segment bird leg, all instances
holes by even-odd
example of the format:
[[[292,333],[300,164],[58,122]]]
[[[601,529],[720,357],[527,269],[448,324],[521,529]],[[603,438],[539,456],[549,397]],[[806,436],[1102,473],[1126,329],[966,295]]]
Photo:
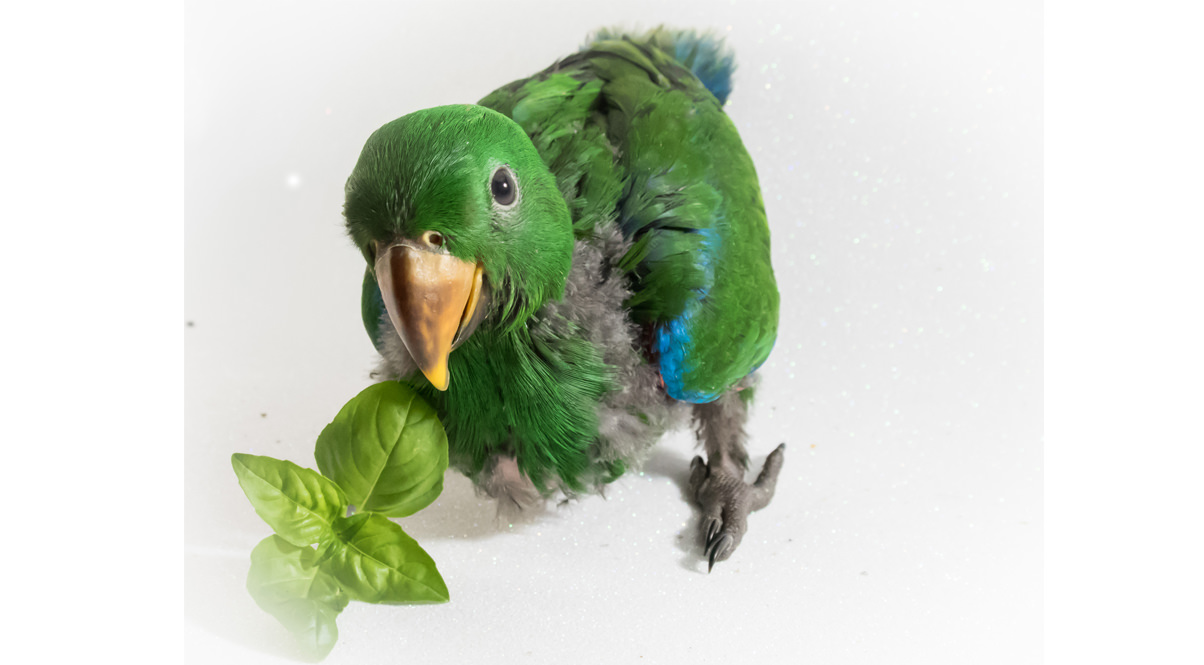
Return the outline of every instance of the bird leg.
[[[478,490],[498,500],[498,517],[513,518],[524,511],[543,505],[544,499],[530,479],[518,467],[515,456],[506,454],[498,454],[493,457],[491,464],[476,483]]]
[[[750,512],[766,507],[772,498],[783,461],[784,442],[771,452],[755,482],[746,485],[744,477],[748,462],[743,425],[747,417],[747,406],[735,390],[731,390],[712,403],[694,405],[694,417],[699,437],[705,445],[707,460],[697,455],[691,462],[690,491],[701,508],[700,532],[704,540],[709,572],[717,561],[724,561],[735,551],[747,529],[747,517]]]

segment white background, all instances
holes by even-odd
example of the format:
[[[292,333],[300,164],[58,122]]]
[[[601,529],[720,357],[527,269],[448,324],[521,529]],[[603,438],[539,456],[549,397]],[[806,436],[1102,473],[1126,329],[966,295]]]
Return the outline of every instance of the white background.
[[[327,663],[442,662],[467,658],[538,662],[785,662],[1024,663],[1039,660],[1042,634],[1042,28],[1039,4],[966,9],[954,4],[890,2],[785,6],[736,3],[263,3],[194,3],[187,12],[185,436],[186,652],[194,662],[287,662],[295,653],[285,630],[255,606],[243,587],[251,548],[269,532],[239,490],[228,459],[234,451],[270,455],[313,467],[314,438],[344,402],[366,385],[375,354],[358,318],[362,259],[341,232],[342,185],[369,133],[393,118],[424,107],[474,100],[573,51],[593,28],[613,24],[714,28],[734,46],[739,66],[728,108],[761,175],[782,302],[781,330],[749,426],[755,468],[776,443],[787,441],[786,463],[773,504],[750,519],[750,531],[734,556],[708,576],[683,488],[694,443],[686,431],[666,439],[641,474],[629,474],[607,492],[512,525],[495,521],[494,508],[454,471],[435,505],[400,523],[435,557],[452,593],[444,606],[392,607],[354,603],[339,617],[340,640]]]

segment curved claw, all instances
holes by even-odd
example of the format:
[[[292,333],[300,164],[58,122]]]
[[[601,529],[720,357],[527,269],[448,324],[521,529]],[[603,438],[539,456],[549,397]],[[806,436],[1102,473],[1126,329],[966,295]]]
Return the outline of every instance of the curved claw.
[[[717,559],[721,561],[731,545],[733,539],[731,535],[726,533],[716,539],[708,549],[708,574],[712,569]]]
[[[715,536],[719,531],[721,527],[721,520],[717,518],[711,518],[707,524],[707,533],[705,543],[705,549],[709,550],[714,541]]]

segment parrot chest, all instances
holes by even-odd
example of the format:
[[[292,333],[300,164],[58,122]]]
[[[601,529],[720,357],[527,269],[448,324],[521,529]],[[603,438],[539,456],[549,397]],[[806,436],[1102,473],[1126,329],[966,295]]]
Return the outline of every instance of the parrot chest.
[[[562,299],[546,303],[522,328],[502,336],[482,329],[450,355],[451,382],[446,392],[437,391],[415,373],[411,384],[437,408],[447,430],[451,464],[475,479],[500,455],[515,457],[519,468],[540,488],[576,491],[615,480],[632,463],[638,463],[666,430],[680,424],[689,408],[667,397],[656,366],[648,363],[639,347],[639,330],[630,320],[624,302],[631,296],[624,275],[611,265],[629,245],[613,222],[600,225],[597,235],[577,243]],[[391,374],[389,359],[387,348],[385,372]]]
[[[501,339],[470,339],[453,356],[451,364],[452,380],[447,392],[430,394],[431,401],[436,404],[448,434],[451,463],[474,478],[496,455],[514,456],[520,469],[539,487],[562,483],[577,490],[578,480],[589,475],[593,460],[590,450],[598,434],[597,410],[605,395],[613,389],[612,378],[596,350],[581,338],[553,338],[534,325]]]

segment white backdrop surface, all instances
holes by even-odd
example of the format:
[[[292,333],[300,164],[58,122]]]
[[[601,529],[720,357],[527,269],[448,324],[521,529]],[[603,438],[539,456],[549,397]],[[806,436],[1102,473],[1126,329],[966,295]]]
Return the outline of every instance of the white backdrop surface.
[[[696,534],[697,513],[683,493],[694,442],[687,431],[666,438],[645,468],[614,483],[605,497],[591,496],[517,524],[498,523],[492,502],[478,498],[465,478],[451,471],[437,503],[401,523],[436,560],[453,596],[445,606],[394,607],[352,603],[339,618],[340,640],[326,663],[443,662],[617,662],[1026,663],[1039,661],[1042,635],[1042,68],[1040,3],[887,3],[635,2],[604,3],[208,2],[189,6],[187,32],[186,299],[186,653],[195,663],[294,662],[291,636],[244,591],[250,549],[270,532],[245,500],[229,464],[234,451],[270,455],[312,467],[315,436],[347,400],[368,384],[375,353],[359,321],[362,258],[342,233],[342,186],[370,132],[417,108],[476,100],[500,85],[534,73],[577,48],[590,30],[610,25],[712,28],[730,40],[739,64],[728,108],[758,169],[773,237],[773,257],[782,297],[781,331],[749,424],[754,470],[779,441],[788,445],[775,502],[754,516],[740,550],[708,576]]]

